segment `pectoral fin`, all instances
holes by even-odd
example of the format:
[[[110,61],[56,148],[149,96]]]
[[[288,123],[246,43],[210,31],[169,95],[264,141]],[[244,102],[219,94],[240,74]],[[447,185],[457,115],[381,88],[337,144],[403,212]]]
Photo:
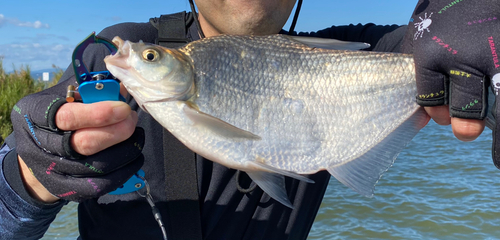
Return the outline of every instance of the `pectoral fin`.
[[[261,137],[250,132],[239,128],[232,125],[222,120],[202,112],[195,109],[187,104],[182,108],[187,117],[197,126],[202,127],[215,133],[215,134],[223,136],[229,138],[233,138],[251,140],[261,140]]]

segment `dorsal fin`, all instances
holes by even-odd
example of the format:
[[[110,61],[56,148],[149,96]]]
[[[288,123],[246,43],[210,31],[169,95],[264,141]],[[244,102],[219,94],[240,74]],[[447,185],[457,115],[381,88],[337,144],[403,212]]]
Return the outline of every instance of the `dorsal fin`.
[[[300,42],[310,47],[335,50],[359,50],[369,48],[370,44],[366,43],[356,42],[343,41],[334,39],[322,38],[311,37],[299,36],[287,36],[294,40]]]

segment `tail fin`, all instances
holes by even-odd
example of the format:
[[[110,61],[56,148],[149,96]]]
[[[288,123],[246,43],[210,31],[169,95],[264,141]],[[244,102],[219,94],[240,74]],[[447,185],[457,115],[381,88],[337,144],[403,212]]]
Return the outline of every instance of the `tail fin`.
[[[421,129],[426,125],[428,118],[423,108],[419,108],[413,115],[391,133],[382,141],[363,155],[358,158],[341,165],[337,165],[326,168],[335,178],[347,186],[364,196],[372,197],[374,193],[374,187],[381,177],[392,165],[398,155]]]

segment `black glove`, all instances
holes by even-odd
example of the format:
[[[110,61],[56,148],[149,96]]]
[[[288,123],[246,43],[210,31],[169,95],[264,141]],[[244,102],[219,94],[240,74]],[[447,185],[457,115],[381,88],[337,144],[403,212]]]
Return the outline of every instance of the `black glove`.
[[[470,1],[458,0],[454,1],[446,0],[420,0],[411,18],[402,48],[404,53],[413,53],[416,67],[417,94],[417,103],[423,106],[449,105],[450,114],[452,117],[472,119],[484,119],[487,115],[488,104],[488,88],[494,76],[500,72],[500,65],[497,48],[500,44],[500,3],[495,0],[484,0]],[[495,164],[498,168],[500,160],[494,147],[493,156]],[[500,156],[500,144],[498,153]],[[500,136],[493,139],[500,139]]]
[[[55,116],[58,109],[67,101],[55,95],[41,93],[30,95],[20,100],[15,106],[11,114],[11,119],[13,124],[16,141],[16,150],[34,175],[50,193],[60,198],[72,201],[78,201],[101,196],[116,189],[122,185],[134,174],[140,169],[144,161],[141,151],[144,144],[144,132],[142,128],[137,128],[132,136],[127,140],[90,156],[82,156],[72,149],[70,143],[71,132],[66,132],[58,130],[55,123]]]

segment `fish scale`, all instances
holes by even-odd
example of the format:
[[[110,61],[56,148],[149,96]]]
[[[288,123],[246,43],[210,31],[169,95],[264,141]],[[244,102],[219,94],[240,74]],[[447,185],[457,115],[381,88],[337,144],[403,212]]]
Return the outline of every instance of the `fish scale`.
[[[333,138],[319,140],[325,142],[325,149],[336,142],[345,145],[355,146],[362,151],[364,143],[370,147],[369,140],[361,140],[360,136],[372,137],[365,132],[379,131],[381,135],[394,129],[401,122],[396,122],[392,128],[386,124],[375,124],[378,130],[371,127],[362,125],[347,116],[357,115],[361,111],[369,111],[365,118],[372,122],[389,110],[401,117],[394,109],[388,109],[370,102],[373,97],[378,95],[382,98],[392,96],[386,91],[388,84],[382,80],[383,76],[374,78],[375,74],[380,75],[373,67],[374,59],[380,70],[382,64],[398,63],[399,58],[391,62],[381,62],[380,57],[388,54],[371,54],[369,59],[365,53],[356,52],[348,54],[344,52],[338,53],[333,58],[343,55],[341,61],[332,60],[332,54],[321,54],[322,50],[312,50],[305,46],[293,48],[294,44],[287,46],[281,41],[255,41],[254,45],[240,43],[243,41],[234,41],[234,45],[228,47],[228,42],[223,37],[214,43],[206,43],[202,41],[197,43],[210,50],[196,52],[197,44],[191,44],[185,53],[193,59],[197,86],[200,92],[225,89],[232,94],[217,92],[213,94],[223,98],[212,105],[213,99],[199,96],[196,102],[201,111],[258,135],[265,136],[269,128],[261,129],[248,123],[248,115],[259,109],[265,109],[270,115],[260,114],[259,122],[270,122],[274,119],[280,119],[300,125],[302,118],[294,119],[276,114],[282,110],[282,105],[287,99],[283,95],[291,95],[308,103],[306,110],[312,108],[310,112],[321,114],[326,117],[319,121],[308,118],[308,124],[312,125],[316,124]],[[267,62],[275,61],[279,62],[286,61],[280,65],[289,66],[302,66],[296,70],[298,78],[288,78],[296,74],[289,69],[274,69],[269,65],[267,67],[259,66],[262,70],[246,72],[247,77],[229,78],[219,81],[220,76],[238,76],[239,66],[246,64],[248,54],[243,58],[238,58],[242,52],[248,52],[260,45],[260,51],[253,50],[255,56],[265,56]],[[256,98],[249,98],[257,103],[253,107],[245,108],[252,103],[231,101],[239,98],[233,96],[242,93],[247,93],[265,97],[260,100]],[[286,170],[301,173],[311,173],[319,169],[304,169],[302,163],[298,161],[290,161]],[[301,56],[294,62],[287,62],[288,58],[282,58],[279,52],[268,52],[273,47],[278,50],[284,49],[287,53]],[[321,158],[335,158],[339,162],[343,162],[352,152],[341,154],[336,149],[334,154],[326,154]],[[342,127],[341,131],[333,131],[330,126],[329,120],[346,122],[350,128]],[[278,139],[271,135],[268,141],[264,141],[255,148],[265,149],[272,145],[268,142],[284,140],[278,133]],[[415,94],[414,90],[406,92],[408,106],[417,109],[414,99]],[[343,86],[347,87],[359,84],[366,86],[359,92],[349,91],[343,91]],[[308,96],[302,93],[308,92],[300,82],[313,83],[313,92]],[[293,134],[299,139],[308,137],[311,131],[298,131]],[[265,162],[276,167],[284,167],[283,162],[276,162],[271,158]],[[344,72],[338,70],[347,68],[343,64],[348,59],[355,67],[349,67],[350,71]],[[269,79],[269,70],[277,70],[278,79]],[[225,57],[214,60],[207,56],[218,54]],[[408,65],[407,73],[410,81],[412,75],[411,64]],[[244,84],[253,83],[252,93],[248,91]],[[351,105],[350,109],[340,106],[336,102],[345,101],[344,105]],[[225,108],[232,109],[239,109],[236,115],[231,111],[220,111]],[[326,67],[314,63],[325,62],[333,63]],[[336,96],[336,92],[346,92],[349,96]],[[332,161],[329,159],[320,159],[314,158],[310,161]],[[329,76],[331,71],[336,72],[334,79]],[[284,142],[297,141],[297,139],[285,139]],[[404,96],[404,92],[397,92],[393,94]],[[407,110],[406,117],[410,116],[413,112]],[[393,74],[395,70],[383,69]],[[246,159],[235,159],[235,161],[249,161]],[[284,89],[292,93],[284,94]],[[316,79],[329,79],[326,81],[320,81]],[[314,77],[310,74],[299,73],[315,73]],[[235,63],[235,58],[241,62]],[[354,135],[351,139],[359,143],[348,140]],[[359,61],[366,61],[365,65]],[[370,88],[365,87],[371,85],[375,85]],[[372,104],[372,108],[365,107]]]
[[[286,205],[291,206],[285,196],[275,193],[277,186],[266,174],[281,174],[304,180],[299,174],[309,174],[326,169],[341,182],[366,196],[372,196],[374,186],[380,177],[392,164],[397,155],[427,121],[425,114],[415,102],[416,90],[413,61],[410,55],[358,51],[330,50],[311,47],[286,36],[276,35],[254,37],[229,35],[203,39],[176,50],[140,43],[130,43],[117,40],[120,47],[119,53],[105,60],[110,71],[122,81],[129,91],[155,119],[192,150],[209,159],[229,167],[245,171],[260,187],[274,198]],[[161,92],[155,88],[148,89],[150,79],[162,79],[157,83],[169,87],[174,81],[169,76],[159,77],[154,72],[170,72],[164,69],[173,69],[179,61],[192,70],[192,75],[186,77],[186,88],[194,83],[195,92],[181,100],[171,99],[177,92]],[[161,58],[153,63],[138,60],[147,49],[158,51]],[[120,58],[134,58],[137,65],[117,67]],[[150,95],[164,96],[164,100],[153,99]]]

